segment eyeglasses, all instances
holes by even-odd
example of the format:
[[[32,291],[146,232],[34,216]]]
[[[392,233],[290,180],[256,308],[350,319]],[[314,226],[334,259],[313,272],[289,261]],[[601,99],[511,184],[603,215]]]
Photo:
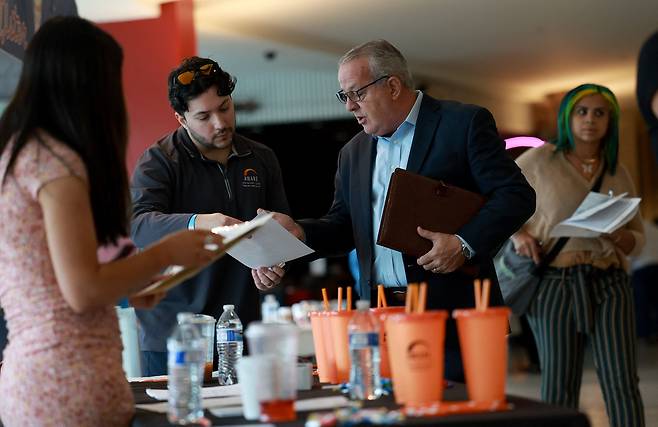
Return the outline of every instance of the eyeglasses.
[[[189,70],[182,72],[176,76],[176,79],[180,84],[187,85],[191,84],[198,75],[201,74],[207,76],[218,71],[215,63],[211,62],[203,65],[195,69]]]
[[[375,84],[380,81],[389,77],[389,75],[385,75],[378,78],[358,89],[353,91],[348,91],[340,90],[335,94],[337,98],[341,103],[345,104],[348,99],[354,102],[358,102],[362,100],[365,94],[364,90],[370,86]]]

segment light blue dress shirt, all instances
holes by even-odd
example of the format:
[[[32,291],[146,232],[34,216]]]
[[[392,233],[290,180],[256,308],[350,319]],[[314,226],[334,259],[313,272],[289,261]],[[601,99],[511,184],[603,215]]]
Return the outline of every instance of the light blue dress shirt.
[[[407,280],[402,253],[376,244],[386,196],[391,176],[396,168],[406,169],[416,128],[416,124],[423,95],[421,91],[417,91],[417,98],[406,119],[390,137],[377,137],[377,150],[373,174],[372,193],[373,243],[374,250],[373,281],[375,285],[382,284],[386,287],[398,287],[407,285]],[[474,254],[473,248],[458,235],[456,237]]]
[[[401,252],[390,249],[376,244],[377,237],[382,217],[383,209],[391,175],[396,168],[406,169],[416,127],[416,123],[423,95],[421,91],[417,91],[417,98],[407,117],[390,137],[377,137],[377,151],[373,173],[372,190],[373,245],[374,249],[373,284],[382,284],[387,287],[393,287],[406,286],[407,280]]]

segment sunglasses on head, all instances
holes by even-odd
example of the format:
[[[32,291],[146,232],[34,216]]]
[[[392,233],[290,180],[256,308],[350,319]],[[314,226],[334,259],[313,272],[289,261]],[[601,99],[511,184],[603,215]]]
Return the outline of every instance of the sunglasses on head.
[[[207,63],[196,68],[179,73],[176,77],[176,79],[180,84],[187,85],[191,84],[194,80],[199,74],[207,76],[217,72],[217,68],[215,63]]]

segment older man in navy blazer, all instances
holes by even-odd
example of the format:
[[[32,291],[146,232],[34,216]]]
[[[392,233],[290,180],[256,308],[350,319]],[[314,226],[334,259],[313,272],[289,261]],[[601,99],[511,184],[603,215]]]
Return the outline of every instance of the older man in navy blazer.
[[[534,213],[535,194],[514,162],[506,154],[492,115],[482,107],[450,101],[439,101],[415,90],[405,59],[393,45],[383,40],[376,40],[354,47],[339,60],[338,78],[341,89],[336,95],[364,128],[340,152],[335,182],[335,198],[329,211],[323,218],[301,220],[297,223],[285,215],[276,214],[278,221],[323,256],[345,254],[355,247],[358,255],[360,274],[357,290],[361,299],[369,299],[376,284],[384,284],[390,296],[403,295],[407,283],[424,281],[428,283],[428,309],[450,309],[474,306],[472,282],[474,278],[459,268],[467,261],[478,266],[480,277],[496,278],[492,258],[504,241]],[[375,244],[391,173],[398,167],[484,195],[487,201],[480,211],[454,235],[418,228],[418,234],[432,242],[432,249],[418,259]],[[446,337],[446,378],[464,380],[455,324],[449,320]],[[254,281],[268,284],[276,275],[254,271]],[[503,304],[496,280],[491,293],[491,305]]]

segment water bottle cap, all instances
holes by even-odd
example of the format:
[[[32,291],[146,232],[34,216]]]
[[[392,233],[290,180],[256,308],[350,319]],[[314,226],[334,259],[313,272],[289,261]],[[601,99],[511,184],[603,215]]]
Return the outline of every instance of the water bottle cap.
[[[225,304],[227,305],[223,305],[223,309],[224,311],[228,310],[232,310],[236,307],[232,304]]]
[[[356,308],[359,310],[366,310],[370,308],[370,302],[367,300],[358,300],[356,303]]]
[[[288,322],[292,322],[293,320],[292,313],[292,309],[289,307],[283,306],[285,307],[279,307],[277,311],[277,316],[279,320],[279,321]]]
[[[272,294],[266,294],[265,297],[265,301],[268,302],[272,302],[276,301],[276,297]]]

